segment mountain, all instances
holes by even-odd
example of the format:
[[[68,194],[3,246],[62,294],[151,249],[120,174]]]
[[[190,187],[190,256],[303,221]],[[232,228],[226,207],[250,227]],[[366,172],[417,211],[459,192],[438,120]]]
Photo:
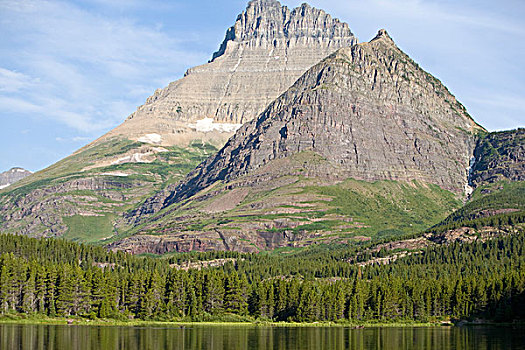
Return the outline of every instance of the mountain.
[[[22,168],[16,167],[14,167],[7,171],[0,173],[0,190],[7,187],[24,178],[32,174],[33,173],[29,171]]]
[[[209,63],[189,69],[183,78],[156,92],[123,123],[102,138],[121,136],[138,141],[151,136],[156,143],[164,145],[186,145],[192,140],[199,139],[221,146],[245,122],[253,119],[272,101],[288,88],[309,68],[339,48],[351,46],[357,41],[348,26],[321,10],[313,8],[306,4],[291,10],[274,0],[254,0],[249,3],[245,11],[239,15],[234,25],[228,29],[224,40]]]
[[[265,166],[274,159],[285,158],[304,151],[318,153],[340,171],[329,175],[370,181],[381,180],[416,180],[436,184],[445,189],[460,193],[465,188],[469,158],[475,145],[473,134],[481,129],[466,112],[464,108],[439,81],[422,70],[406,55],[399,50],[386,32],[382,29],[371,42],[340,50],[309,71],[290,89],[269,107],[257,120],[245,125],[215,157],[209,159],[190,175],[190,179],[178,189],[177,198],[183,198],[196,193],[218,180],[230,181]],[[321,176],[329,173],[322,169],[315,169]]]
[[[470,181],[473,186],[478,186],[503,180],[520,181],[525,181],[525,129],[521,128],[516,130],[490,133],[479,140],[473,155],[472,174],[471,172]]]
[[[465,204],[442,221],[414,237],[402,240],[398,240],[379,245],[375,251],[383,249],[385,253],[382,259],[390,259],[406,252],[406,250],[422,249],[430,245],[436,245],[447,244],[456,242],[465,243],[495,239],[499,239],[503,236],[514,236],[522,234],[525,228],[525,159],[523,150],[525,143],[525,129],[518,129],[480,135],[471,162],[471,168],[469,176],[469,182],[473,191]],[[390,256],[385,252],[392,251]]]
[[[58,236],[86,242],[96,242],[128,230],[130,226],[123,218],[123,214],[168,185],[176,183],[208,156],[218,150],[242,123],[255,117],[309,68],[340,47],[349,46],[357,41],[346,24],[317,9],[304,4],[292,11],[273,0],[255,0],[250,3],[226,34],[224,41],[209,63],[189,69],[183,78],[158,91],[120,126],[72,155],[0,192],[0,229],[4,232],[37,236]]]
[[[287,91],[277,99],[256,119],[243,125],[218,153],[204,161],[179,184],[173,184],[149,199],[129,217],[131,222],[139,227],[129,232],[136,234],[113,243],[112,247],[137,252],[163,252],[173,250],[202,250],[217,249],[254,251],[289,246],[303,246],[318,243],[343,243],[380,236],[398,235],[418,231],[438,222],[459,205],[458,201],[468,188],[469,163],[475,148],[477,134],[484,131],[468,114],[465,109],[438,80],[423,70],[397,47],[385,30],[381,30],[373,40],[339,50],[309,70]]]

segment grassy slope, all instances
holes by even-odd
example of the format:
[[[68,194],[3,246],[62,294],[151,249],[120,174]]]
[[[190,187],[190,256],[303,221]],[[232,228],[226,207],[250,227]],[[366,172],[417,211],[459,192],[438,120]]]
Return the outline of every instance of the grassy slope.
[[[361,234],[378,237],[391,236],[419,231],[440,220],[448,212],[458,207],[459,203],[452,193],[433,185],[426,185],[415,182],[409,183],[390,181],[379,181],[372,183],[354,180],[349,180],[339,185],[323,187],[314,187],[313,190],[319,193],[334,198],[329,204],[331,208],[328,212],[351,217],[356,221],[362,222],[367,226],[359,230]]]
[[[449,216],[443,221],[431,228],[432,232],[439,232],[463,226],[473,227],[486,226],[496,226],[504,224],[512,224],[524,222],[525,216],[525,181],[519,181],[514,182],[506,181],[499,181],[499,182],[488,184],[478,187],[472,195],[471,200],[464,206]]]
[[[336,184],[327,184],[316,178],[309,178],[289,176],[287,180],[291,183],[271,189],[260,190],[249,187],[247,196],[232,209],[211,213],[207,212],[217,201],[221,202],[231,191],[227,190],[202,201],[196,200],[188,202],[177,209],[170,208],[160,213],[158,221],[153,224],[147,224],[137,228],[125,235],[140,233],[159,235],[174,233],[198,234],[218,230],[236,235],[239,231],[246,236],[239,239],[247,245],[254,245],[257,232],[266,232],[280,235],[285,233],[294,235],[298,241],[306,243],[329,244],[349,243],[366,239],[381,239],[419,232],[441,221],[461,204],[453,194],[436,186],[413,182],[409,183],[390,181],[367,182],[350,179]],[[285,227],[274,227],[273,222],[286,222]],[[219,184],[212,189],[217,190],[225,185]]]
[[[87,170],[82,170],[101,160],[114,158],[138,150],[147,144],[121,139],[113,139],[106,142],[81,150],[51,166],[21,181],[0,194],[0,204],[6,204],[8,208],[2,214],[14,215],[21,210],[14,203],[28,195],[36,195],[36,202],[59,203],[56,208],[48,204],[45,215],[57,216],[59,221],[66,225],[66,232],[61,233],[65,237],[76,241],[93,243],[113,235],[115,219],[124,212],[132,208],[143,199],[170,183],[178,181],[211,153],[217,151],[214,146],[196,141],[187,147],[166,147],[167,152],[156,153],[153,163],[128,163],[99,167]],[[90,190],[62,189],[42,194],[42,190],[68,184],[71,180],[98,179],[110,184],[105,190]],[[20,228],[30,224],[35,218],[32,215],[25,217],[13,226],[4,226],[2,232],[16,233]],[[98,216],[89,216],[71,215],[69,208],[93,212]],[[127,172],[128,176],[115,176],[101,175],[110,172]],[[33,228],[35,236],[48,228],[44,225]]]
[[[63,238],[77,242],[92,243],[96,243],[112,236],[114,232],[113,223],[116,215],[110,214],[99,216],[86,216],[76,215],[68,217],[64,217],[63,219],[65,223],[70,229],[62,236]]]

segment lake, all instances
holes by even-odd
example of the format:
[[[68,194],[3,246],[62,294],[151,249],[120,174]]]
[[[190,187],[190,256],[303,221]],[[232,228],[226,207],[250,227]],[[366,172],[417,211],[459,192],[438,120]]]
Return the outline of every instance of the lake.
[[[290,349],[313,350],[325,349],[388,350],[434,349],[475,350],[502,350],[525,349],[525,333],[523,328],[499,327],[398,327],[355,329],[339,327],[281,327],[259,326],[188,326],[184,328],[168,327],[118,327],[43,325],[30,325],[0,324],[0,350],[33,349],[81,350],[86,349],[158,350],[163,349],[190,349],[267,350],[271,349],[280,350]]]

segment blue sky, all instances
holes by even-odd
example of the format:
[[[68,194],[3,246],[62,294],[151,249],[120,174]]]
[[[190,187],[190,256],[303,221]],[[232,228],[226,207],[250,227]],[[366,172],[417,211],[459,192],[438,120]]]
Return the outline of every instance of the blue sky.
[[[51,165],[119,124],[156,90],[181,77],[187,68],[207,62],[222,40],[226,30],[246,6],[247,1],[230,0],[226,1],[199,0],[187,1],[91,0],[62,1],[56,0],[0,0],[0,172],[17,165],[35,171]],[[310,0],[310,5],[320,8],[348,23],[360,41],[369,41],[380,28],[386,28],[398,45],[424,68],[443,81],[478,122],[490,130],[510,129],[525,125],[525,2],[518,0],[487,1],[483,0],[366,0]],[[284,0],[283,4],[293,8],[304,1]]]

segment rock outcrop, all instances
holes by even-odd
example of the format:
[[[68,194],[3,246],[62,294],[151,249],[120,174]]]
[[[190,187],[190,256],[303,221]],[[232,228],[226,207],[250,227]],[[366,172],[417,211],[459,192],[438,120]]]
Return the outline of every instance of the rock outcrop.
[[[274,0],[253,0],[228,31],[222,44],[209,63],[189,69],[183,78],[170,84],[166,88],[158,90],[121,125],[102,138],[119,135],[136,140],[148,133],[159,135],[159,143],[165,145],[185,145],[192,140],[198,139],[222,146],[241,124],[254,118],[272,101],[292,85],[306,70],[337,49],[350,46],[357,41],[348,26],[321,10],[313,8],[306,4],[291,10]]]
[[[24,178],[32,174],[33,173],[29,171],[22,168],[16,167],[14,167],[7,171],[0,173],[0,190],[7,187]]]

